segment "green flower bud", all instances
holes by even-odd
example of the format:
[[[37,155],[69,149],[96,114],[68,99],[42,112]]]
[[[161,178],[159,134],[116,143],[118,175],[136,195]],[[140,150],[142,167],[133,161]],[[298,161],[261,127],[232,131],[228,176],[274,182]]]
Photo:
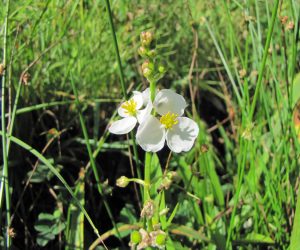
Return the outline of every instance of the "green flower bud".
[[[149,78],[152,74],[152,70],[148,69],[150,68],[144,68],[146,69],[142,70],[143,75],[147,78]]]
[[[137,231],[134,231],[131,233],[130,240],[133,244],[139,244],[141,242],[142,238],[141,234]]]
[[[152,58],[156,56],[157,55],[156,50],[153,49],[151,50],[146,54],[151,58]]]
[[[143,57],[147,55],[147,49],[145,47],[141,46],[140,48],[139,46],[138,53],[141,54],[139,55]]]
[[[142,70],[146,69],[147,68],[151,69],[149,70],[154,70],[154,64],[148,60],[144,61],[144,63],[142,65]]]
[[[168,177],[170,176],[165,176],[162,180],[162,181],[159,187],[159,190],[163,189],[167,189],[165,190],[169,189],[172,183],[172,179],[170,178]]]
[[[160,211],[159,216],[162,216],[167,214],[169,210],[169,208],[168,207],[164,208],[164,209]]]
[[[159,72],[162,73],[166,72],[166,68],[162,65],[161,64],[158,68]]]
[[[167,173],[167,175],[172,181],[176,182],[180,181],[180,177],[176,171],[171,171]]]
[[[145,31],[141,33],[140,38],[142,45],[148,47],[151,43],[154,37],[152,32],[148,31]]]
[[[155,241],[158,246],[164,246],[166,241],[166,234],[160,234],[156,236]]]
[[[119,187],[124,188],[129,184],[130,180],[125,176],[121,176],[118,180],[117,178],[116,185]]]

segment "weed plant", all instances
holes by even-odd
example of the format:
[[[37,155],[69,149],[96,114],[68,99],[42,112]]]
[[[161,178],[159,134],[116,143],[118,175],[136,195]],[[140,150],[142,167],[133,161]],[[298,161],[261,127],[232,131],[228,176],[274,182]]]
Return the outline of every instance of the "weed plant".
[[[0,237],[1,249],[118,249],[141,248],[141,241],[152,232],[159,232],[154,236],[156,247],[170,249],[300,249],[300,201],[297,197],[299,185],[300,70],[299,27],[300,2],[296,0],[232,0],[202,1],[198,0],[170,1],[127,0],[21,1],[2,0],[0,4],[0,26],[1,132],[2,148],[0,193],[1,231]],[[109,133],[109,126],[118,119],[117,108],[132,96],[134,90],[142,91],[149,87],[152,92],[159,89],[171,89],[184,96],[188,104],[184,115],[197,122],[199,133],[192,149],[188,152],[174,153],[167,147],[156,153],[145,153],[136,141],[136,129],[125,135],[117,136]],[[146,59],[139,55],[140,35],[144,30],[155,35],[150,47],[155,49],[155,63],[163,68],[163,78],[152,81],[141,67]],[[146,217],[144,207],[155,207],[155,215]]]

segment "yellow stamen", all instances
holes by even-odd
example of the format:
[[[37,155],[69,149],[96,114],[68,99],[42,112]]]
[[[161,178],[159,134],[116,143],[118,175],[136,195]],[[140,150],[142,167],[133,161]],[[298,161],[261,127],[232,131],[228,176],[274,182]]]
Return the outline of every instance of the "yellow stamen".
[[[160,123],[164,125],[166,129],[171,129],[174,125],[178,124],[178,118],[177,120],[178,115],[173,113],[168,112],[167,114],[163,115],[160,119]]]
[[[137,104],[133,99],[129,99],[131,100],[127,101],[120,106],[124,109],[125,109],[125,113],[126,113],[132,116],[136,115],[137,111],[136,109],[137,105]]]

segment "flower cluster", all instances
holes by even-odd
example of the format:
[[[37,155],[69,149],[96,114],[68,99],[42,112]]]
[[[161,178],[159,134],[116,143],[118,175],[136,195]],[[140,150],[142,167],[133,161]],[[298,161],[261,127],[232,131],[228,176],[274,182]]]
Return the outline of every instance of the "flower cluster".
[[[177,153],[189,151],[192,147],[199,132],[199,128],[196,122],[189,118],[183,116],[187,104],[184,98],[180,95],[169,89],[162,89],[156,94],[153,102],[151,101],[149,88],[142,92],[134,91],[132,98],[121,104],[118,109],[118,113],[123,119],[113,122],[109,128],[109,131],[114,134],[125,134],[133,130],[138,123],[136,138],[137,143],[147,152],[156,152],[162,149],[167,141],[168,146],[173,152]]]

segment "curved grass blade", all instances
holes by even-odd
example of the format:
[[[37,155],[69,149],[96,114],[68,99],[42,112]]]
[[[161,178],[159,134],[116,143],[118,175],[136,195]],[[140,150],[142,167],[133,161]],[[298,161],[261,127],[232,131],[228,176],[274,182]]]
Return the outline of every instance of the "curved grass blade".
[[[43,163],[47,166],[52,173],[57,177],[67,190],[70,194],[82,212],[85,216],[97,237],[100,237],[98,229],[97,229],[86,210],[85,209],[82,205],[80,201],[79,201],[69,185],[67,183],[63,177],[47,159],[35,149],[31,147],[31,146],[19,139],[13,136],[9,136],[7,135],[11,141],[28,151],[35,156]],[[0,131],[0,134],[3,138],[3,131]],[[107,248],[104,243],[105,242],[102,242],[103,246],[107,249]]]

